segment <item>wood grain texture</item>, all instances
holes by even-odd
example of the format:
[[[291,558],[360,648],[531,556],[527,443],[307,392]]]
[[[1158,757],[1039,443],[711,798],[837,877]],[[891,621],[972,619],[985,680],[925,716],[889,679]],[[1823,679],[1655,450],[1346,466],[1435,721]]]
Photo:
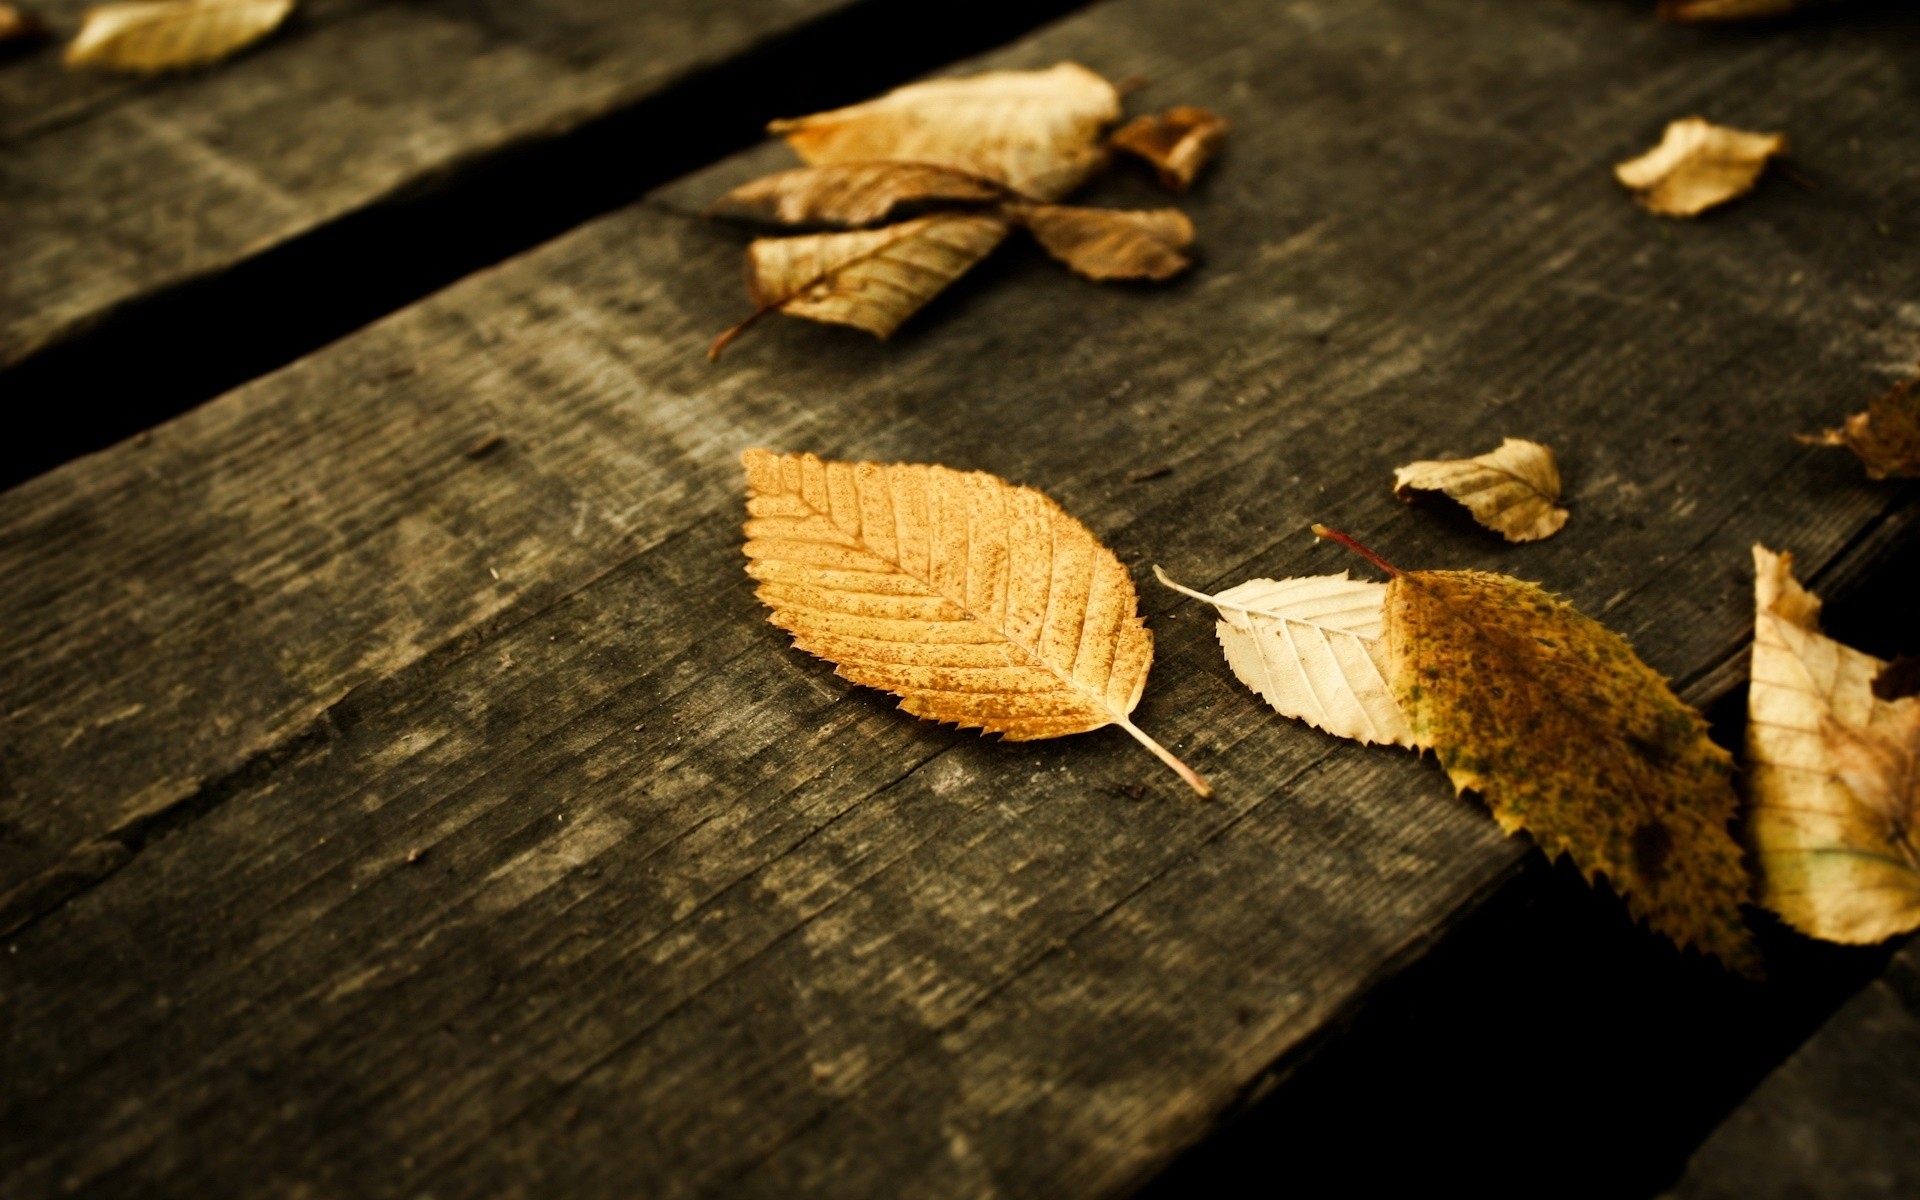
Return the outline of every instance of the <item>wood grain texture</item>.
[[[1305,527],[1336,520],[1405,566],[1486,567],[1539,579],[1623,632],[1694,701],[1731,682],[1750,630],[1749,544],[1792,548],[1816,588],[1912,519],[1912,492],[1866,482],[1849,460],[1791,440],[1907,370],[1920,348],[1912,131],[1900,101],[1920,46],[1920,14],[1868,10],[1857,21],[1728,39],[1652,25],[1638,6],[1573,0],[1358,0],[1290,5],[1119,0],[992,57],[996,66],[1078,62],[1155,81],[1146,103],[1201,102],[1236,122],[1221,164],[1186,200],[1206,261],[1164,289],[1094,288],[1030,249],[997,253],[881,346],[858,332],[776,321],[715,369],[701,351],[743,308],[736,271],[746,232],[687,216],[785,152],[756,152],[459,286],[140,438],[0,496],[0,807],[13,934],[0,957],[0,1183],[8,1194],[627,1195],[1107,1195],[1134,1185],[1505,876],[1523,849],[1411,754],[1339,742],[1274,715],[1219,662],[1211,612],[1150,582],[1149,562],[1202,589],[1349,566]],[[739,571],[740,451],[752,445],[979,469],[1044,488],[1133,568],[1157,654],[1137,718],[1217,786],[1219,802],[1191,803],[1115,729],[1059,743],[1004,744],[913,722],[784,644]],[[1729,122],[1790,130],[1816,191],[1778,183],[1684,231],[1653,221],[1619,193],[1607,170],[1677,113],[1709,106]],[[1392,498],[1391,467],[1424,455],[1470,453],[1508,434],[1555,445],[1576,521],[1549,543],[1512,548]],[[1141,207],[1151,185],[1122,171],[1094,198]]]
[[[351,212],[429,186],[493,153],[553,136],[661,90],[703,66],[738,54],[841,6],[845,0],[724,0],[718,3],[627,3],[622,0],[494,0],[393,4],[359,0],[308,0],[272,39],[209,71],[150,83],[66,69],[51,49],[8,64],[0,78],[0,367],[84,329],[131,299],[222,270]],[[37,7],[56,30],[70,36],[89,0],[52,0]]]
[[[1886,974],[1846,1004],[1825,1026],[1757,1089],[1704,1144],[1668,1200],[1896,1200],[1920,1194],[1920,1157],[1915,1154],[1915,1131],[1920,1129],[1920,945],[1910,944],[1893,959]]]

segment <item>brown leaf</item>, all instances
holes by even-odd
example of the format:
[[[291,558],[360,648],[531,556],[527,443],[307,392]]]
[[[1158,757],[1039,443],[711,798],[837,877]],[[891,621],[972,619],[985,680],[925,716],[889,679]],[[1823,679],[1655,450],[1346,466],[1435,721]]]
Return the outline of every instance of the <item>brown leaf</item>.
[[[1191,266],[1191,260],[1183,251],[1193,243],[1194,229],[1189,219],[1177,209],[1131,211],[1059,205],[1022,205],[1009,207],[1009,214],[1028,228],[1049,253],[1082,276],[1099,281],[1146,279],[1164,281]]]
[[[1714,125],[1696,116],[1670,123],[1660,144],[1643,156],[1618,165],[1614,172],[1621,183],[1634,191],[1641,206],[1658,215],[1690,217],[1751,191],[1770,158],[1785,153],[1787,139],[1777,134],[1756,134]]]
[[[949,167],[918,163],[884,162],[855,162],[798,168],[769,175],[729,191],[711,206],[710,215],[743,217],[789,224],[813,224],[851,227],[871,224],[889,217],[899,206],[917,202],[981,203],[1007,199],[1007,188],[992,181]]]
[[[1740,847],[1727,830],[1736,808],[1729,755],[1708,739],[1706,722],[1617,635],[1531,582],[1477,571],[1398,571],[1341,533],[1315,529],[1354,548],[1393,574],[1385,600],[1385,643],[1390,682],[1418,748],[1434,750],[1457,788],[1479,792],[1505,831],[1527,830],[1550,858],[1566,853],[1591,881],[1604,874],[1635,914],[1675,942],[1714,954],[1734,969],[1756,971],[1758,959],[1739,912],[1749,890]]]
[[[1098,134],[1121,113],[1119,95],[1108,81],[1076,64],[1064,62],[1046,70],[990,72],[960,79],[940,79],[904,86],[870,102],[770,124],[769,131],[783,136],[803,160],[811,164],[896,161],[945,166],[998,182],[1025,196],[1044,201],[1057,200],[1072,191],[1106,160]]]
[[[22,43],[43,37],[46,32],[45,26],[35,14],[12,4],[0,3],[0,46],[10,47],[16,43]]]
[[[1842,427],[1830,429],[1816,435],[1799,435],[1801,441],[1811,444],[1844,447],[1857,455],[1873,480],[1920,477],[1920,378],[1904,381],[1870,402],[1866,411],[1847,417]]]
[[[811,320],[856,326],[885,339],[910,315],[995,248],[1011,228],[1005,219],[993,213],[940,213],[876,229],[754,240],[747,250],[747,282],[757,312],[716,339],[708,354],[715,359],[738,334],[767,313],[776,311]]]
[[[1748,832],[1761,868],[1760,901],[1796,928],[1817,938],[1866,945],[1920,927],[1920,853],[1915,849],[1916,799],[1914,792],[1915,717],[1920,699],[1882,700],[1873,685],[1887,664],[1822,635],[1818,620],[1820,602],[1792,577],[1790,557],[1755,545],[1756,617],[1747,736]]]
[[[744,455],[749,487],[746,556],[772,623],[793,634],[796,647],[833,662],[842,678],[891,692],[916,716],[1022,740],[1053,738],[1118,724],[1204,796],[1208,785],[1130,721],[1151,665],[1152,646],[1127,569],[1089,531],[1042,494],[981,472],[962,472],[935,465],[826,462],[809,455],[750,450]]]
[[[79,34],[66,50],[65,60],[69,66],[101,68],[146,74],[202,66],[229,56],[274,31],[292,11],[295,0],[132,0],[89,9]]]
[[[1497,449],[1471,459],[1420,461],[1395,469],[1395,490],[1400,499],[1410,502],[1412,490],[1440,491],[1467,508],[1477,522],[1515,543],[1545,539],[1565,526],[1569,513],[1557,506],[1562,484],[1551,449],[1539,443],[1506,437]]]
[[[1221,145],[1229,126],[1226,120],[1205,109],[1181,105],[1161,114],[1143,115],[1128,123],[1111,136],[1108,143],[1112,148],[1136,155],[1154,166],[1162,185],[1176,192],[1186,192]]]
[[[1661,19],[1677,23],[1704,23],[1738,21],[1781,16],[1841,4],[1847,0],[1662,0],[1659,9]]]

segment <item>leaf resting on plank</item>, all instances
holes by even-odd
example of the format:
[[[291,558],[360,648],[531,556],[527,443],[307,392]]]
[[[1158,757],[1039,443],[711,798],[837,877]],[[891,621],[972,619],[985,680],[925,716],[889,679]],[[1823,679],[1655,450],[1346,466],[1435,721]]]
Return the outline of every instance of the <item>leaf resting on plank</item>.
[[[1219,148],[1228,129],[1228,121],[1205,109],[1181,105],[1162,114],[1143,115],[1128,123],[1111,136],[1109,143],[1111,147],[1140,157],[1155,167],[1161,184],[1172,191],[1185,193]]]
[[[1736,970],[1757,971],[1757,957],[1739,911],[1749,889],[1740,847],[1727,830],[1736,808],[1729,755],[1708,739],[1706,723],[1617,635],[1531,582],[1476,571],[1399,571],[1345,535],[1316,526],[1316,532],[1347,544],[1392,574],[1384,604],[1388,675],[1418,748],[1434,750],[1457,788],[1479,792],[1504,831],[1527,830],[1550,858],[1566,853],[1590,881],[1604,875],[1636,915],[1677,943],[1711,953]]]
[[[915,83],[859,105],[771,123],[768,131],[783,136],[806,163],[823,164],[892,160],[946,166],[1005,184],[1020,194],[1043,202],[1059,199],[1079,186],[1106,158],[1098,137],[1102,129],[1121,115],[1119,94],[1104,78],[1074,63],[1062,63],[1044,71],[991,71],[969,77]]]
[[[1747,20],[1780,16],[1840,4],[1846,0],[1663,0],[1658,11],[1662,19],[1678,23],[1704,23]]]
[[[1873,688],[1886,663],[1827,638],[1818,629],[1819,601],[1792,577],[1790,556],[1755,545],[1756,624],[1747,732],[1749,831],[1761,868],[1760,900],[1798,930],[1831,941],[1865,945],[1920,927],[1920,804],[1914,758],[1920,751],[1920,699],[1883,700]]]
[[[1283,715],[1301,720],[1328,733],[1366,743],[1387,743],[1412,747],[1412,734],[1387,682],[1385,648],[1381,641],[1385,584],[1349,579],[1346,573],[1313,577],[1249,580],[1214,596],[1181,586],[1156,565],[1155,574],[1166,587],[1213,605],[1220,615],[1215,631],[1234,676]]]
[[[1011,216],[1025,226],[1050,254],[1084,277],[1098,281],[1136,280],[1163,281],[1191,267],[1191,260],[1184,252],[1194,241],[1193,223],[1176,209],[1133,211],[1058,205],[1021,205],[1008,208]]]
[[[713,204],[709,215],[744,217],[788,224],[812,224],[850,227],[871,224],[889,217],[899,206],[919,202],[982,203],[1006,199],[1007,189],[989,180],[949,167],[918,163],[888,162],[851,162],[799,168],[776,173],[733,189]]]
[[[65,60],[69,66],[102,68],[138,73],[152,73],[203,66],[218,61],[261,39],[279,26],[294,8],[294,0],[136,0],[89,9],[79,34],[66,50]]]
[[[1511,543],[1540,540],[1560,530],[1568,519],[1568,511],[1557,506],[1562,484],[1551,449],[1539,443],[1506,437],[1497,449],[1471,459],[1420,461],[1395,469],[1395,492],[1404,501],[1410,501],[1412,490],[1439,491],[1466,507],[1478,523],[1503,535]]]
[[[748,248],[747,281],[755,313],[723,334],[711,346],[708,357],[717,359],[727,344],[766,313],[775,311],[818,321],[856,326],[884,339],[918,309],[994,249],[1011,228],[1005,219],[992,213],[940,213],[876,229],[756,240]]]
[[[1615,175],[1647,210],[1660,215],[1690,217],[1751,191],[1770,158],[1785,153],[1787,139],[1777,134],[1757,134],[1711,124],[1698,116],[1670,122],[1659,145],[1644,155],[1616,166]]]
[[[1847,417],[1843,426],[1815,435],[1801,435],[1800,440],[1812,444],[1843,447],[1857,455],[1873,480],[1920,477],[1920,377],[1900,383],[1886,393],[1872,400],[1867,410]]]
[[[833,662],[842,678],[894,693],[915,716],[1024,740],[1052,738],[1118,724],[1202,795],[1212,794],[1204,781],[1130,721],[1152,662],[1152,638],[1137,613],[1137,601],[1127,569],[1089,531],[1041,493],[985,474],[932,465],[825,462],[813,456],[750,450],[744,456],[749,488],[746,555],[773,623],[793,634],[796,647]]]

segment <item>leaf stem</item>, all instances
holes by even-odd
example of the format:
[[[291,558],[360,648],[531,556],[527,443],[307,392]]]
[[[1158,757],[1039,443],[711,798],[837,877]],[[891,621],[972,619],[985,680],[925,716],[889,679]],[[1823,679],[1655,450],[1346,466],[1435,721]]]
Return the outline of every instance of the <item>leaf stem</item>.
[[[1336,542],[1364,558],[1391,576],[1400,577],[1403,572],[1369,548],[1345,532],[1316,523],[1311,527],[1313,533],[1318,537]]]
[[[737,337],[772,311],[773,307],[762,307],[747,318],[727,330],[717,337],[709,347],[708,356],[710,362],[717,362],[724,349]]]
[[[1197,793],[1203,798],[1213,798],[1214,792],[1210,785],[1199,775],[1150,736],[1141,730],[1125,717],[1120,717],[1116,723],[1144,746],[1172,770]]]

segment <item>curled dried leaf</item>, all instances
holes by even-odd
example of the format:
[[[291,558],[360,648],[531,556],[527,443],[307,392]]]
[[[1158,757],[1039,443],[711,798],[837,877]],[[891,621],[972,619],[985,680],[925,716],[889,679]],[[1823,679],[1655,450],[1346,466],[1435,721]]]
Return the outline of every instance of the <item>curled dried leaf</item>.
[[[1051,255],[1082,276],[1099,281],[1138,280],[1163,281],[1189,268],[1192,260],[1184,253],[1196,236],[1191,221],[1177,209],[1135,211],[1053,205],[1019,205],[1008,208],[1011,216],[1025,226]]]
[[[1562,484],[1552,450],[1539,443],[1506,437],[1497,449],[1470,459],[1420,461],[1395,469],[1395,492],[1405,502],[1415,490],[1439,491],[1466,507],[1478,523],[1514,542],[1538,541],[1560,530],[1569,518],[1567,510],[1557,506]]]
[[[1817,938],[1852,944],[1873,943],[1920,927],[1920,796],[1914,791],[1920,699],[1885,700],[1874,692],[1885,662],[1829,639],[1819,630],[1820,601],[1793,579],[1791,556],[1754,546],[1756,617],[1747,737],[1749,812],[1748,831],[1761,867],[1760,901],[1793,926]]]
[[[1115,149],[1136,155],[1155,167],[1161,184],[1174,192],[1187,192],[1221,145],[1229,126],[1225,119],[1205,109],[1181,105],[1161,114],[1143,115],[1129,122],[1110,137],[1109,144]]]
[[[1677,23],[1706,23],[1740,21],[1782,16],[1841,4],[1847,0],[1662,0],[1659,10],[1661,19]]]
[[[1363,742],[1412,746],[1412,735],[1386,678],[1386,651],[1381,639],[1386,585],[1347,578],[1347,573],[1312,577],[1249,580],[1214,596],[1179,585],[1156,565],[1155,576],[1169,588],[1212,605],[1220,613],[1215,632],[1234,676],[1283,715],[1299,719],[1330,734]]]
[[[1006,187],[955,168],[921,163],[887,162],[855,162],[798,168],[769,175],[729,191],[709,209],[710,215],[742,217],[788,224],[860,226],[884,220],[906,204],[933,202],[976,204],[1007,199]]]
[[[747,282],[756,313],[715,340],[708,355],[715,359],[740,332],[769,312],[862,328],[884,339],[908,317],[993,250],[1011,229],[1006,219],[991,213],[937,213],[877,229],[755,240],[747,251]]]
[[[1659,146],[1642,156],[1616,166],[1615,173],[1620,182],[1633,191],[1640,205],[1659,215],[1690,217],[1742,195],[1751,190],[1771,158],[1785,153],[1786,141],[1784,135],[1751,133],[1712,124],[1696,116],[1670,123]]]
[[[1130,575],[1110,550],[1042,493],[989,475],[932,465],[828,462],[806,455],[749,450],[744,457],[749,487],[746,556],[772,623],[793,634],[795,646],[834,663],[841,677],[900,696],[901,708],[919,717],[1023,740],[1059,737],[1118,724],[1203,796],[1212,794],[1203,780],[1131,722],[1152,661],[1152,637],[1140,618]]]
[[[132,0],[89,9],[79,34],[66,50],[65,60],[69,66],[100,68],[146,74],[203,66],[223,59],[266,36],[281,25],[294,8],[294,0]]]
[[[1800,435],[1800,440],[1811,444],[1845,447],[1858,457],[1873,480],[1920,477],[1920,377],[1899,384],[1871,401],[1867,410],[1847,417],[1843,425],[1816,435]]]
[[[1106,160],[1099,138],[1102,129],[1121,115],[1119,94],[1104,78],[1074,63],[1061,63],[1047,70],[989,72],[960,79],[940,79],[908,85],[859,105],[771,123],[768,131],[781,135],[808,164],[824,164],[892,160],[944,166],[999,182],[1021,194],[1049,202],[1072,191]]]

